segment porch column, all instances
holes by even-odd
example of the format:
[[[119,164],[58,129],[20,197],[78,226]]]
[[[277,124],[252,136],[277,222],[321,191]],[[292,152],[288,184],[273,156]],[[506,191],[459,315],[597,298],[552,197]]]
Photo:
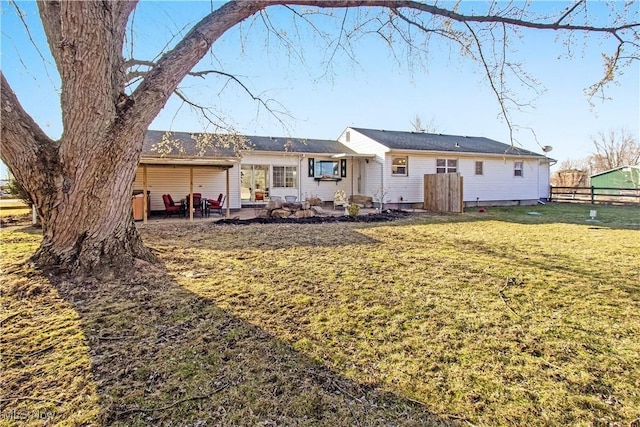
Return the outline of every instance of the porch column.
[[[193,171],[193,167],[189,167],[190,175],[190,179],[189,200],[189,218],[190,222],[193,222]]]
[[[227,195],[226,202],[227,200],[226,207],[226,218],[230,218],[230,193],[229,195],[230,189],[230,174],[229,169],[231,168],[226,168],[226,197]]]
[[[355,195],[354,194],[354,157],[352,157],[350,158],[351,164],[351,196]],[[352,199],[353,201],[353,196]]]
[[[144,202],[143,211],[143,223],[147,224],[148,215],[149,213],[147,208],[148,206],[147,184],[147,164],[143,165],[143,204]]]

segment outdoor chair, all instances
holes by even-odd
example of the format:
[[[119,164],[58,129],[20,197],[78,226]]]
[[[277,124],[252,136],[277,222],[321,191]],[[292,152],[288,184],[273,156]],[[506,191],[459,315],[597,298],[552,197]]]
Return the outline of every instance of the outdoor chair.
[[[226,198],[221,192],[216,200],[210,200],[208,201],[209,205],[209,209],[218,212],[221,216],[223,215],[222,210],[223,209]]]
[[[345,193],[344,190],[337,190],[334,195],[334,199],[333,203],[334,207],[334,211],[337,207],[347,207],[349,204]]]
[[[203,217],[202,204],[202,197],[201,193],[193,193],[193,207],[194,215],[199,212],[200,217]],[[187,194],[185,198],[187,206],[189,205],[190,196],[188,195]]]
[[[285,196],[285,201],[288,203],[295,203],[297,199],[297,196],[292,195],[289,195]]]
[[[176,205],[172,198],[170,194],[165,194],[162,196],[165,207],[165,218],[174,213],[180,215],[182,212],[182,208],[180,205]]]

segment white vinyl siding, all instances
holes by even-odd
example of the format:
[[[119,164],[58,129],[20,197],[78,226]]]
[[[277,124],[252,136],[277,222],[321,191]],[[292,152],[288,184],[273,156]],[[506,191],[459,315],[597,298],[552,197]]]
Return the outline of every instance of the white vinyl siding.
[[[364,166],[365,171],[364,176],[364,185],[361,194],[373,197],[383,187],[388,187],[390,178],[391,160],[386,156],[389,149],[385,146],[353,129],[347,128],[338,139],[341,143],[358,153],[375,155],[376,157],[368,160]],[[346,140],[346,132],[350,133],[349,141]],[[355,192],[358,185],[354,185]],[[346,194],[350,194],[350,187]],[[351,166],[348,164],[349,172]]]
[[[176,203],[189,194],[190,173],[188,167],[172,167],[147,165],[147,187],[152,211],[160,211],[164,210],[163,194],[170,194]],[[219,169],[198,167],[193,169],[193,193],[200,193],[207,198],[217,198],[219,193],[226,194],[226,171]],[[139,166],[134,183],[134,190],[143,190],[143,167]],[[233,176],[237,176],[238,166],[230,168],[230,189],[233,196],[238,187],[234,182]],[[230,208],[239,208],[239,202],[230,203]],[[227,197],[230,202],[234,201],[234,197]],[[237,200],[239,201],[239,192]]]
[[[506,160],[496,157],[486,157],[481,160],[471,156],[467,157],[461,156],[457,162],[457,172],[463,176],[463,198],[465,202],[486,201],[536,200],[540,197],[545,197],[545,194],[539,196],[539,191],[542,187],[542,182],[549,180],[541,176],[547,173],[542,168],[539,173],[541,175],[539,183],[537,169],[538,159],[532,159],[523,161],[524,174],[522,179],[513,180],[513,160]],[[436,160],[441,157],[422,155],[409,155],[412,173],[405,179],[400,180],[388,178],[384,186],[389,190],[387,198],[392,203],[398,203],[400,198],[406,203],[419,203],[423,201],[424,195],[424,174],[432,174],[437,173]],[[476,161],[481,161],[483,165],[483,175],[476,175]],[[388,156],[385,169],[390,170],[392,156]],[[508,181],[509,185],[505,185]]]
[[[498,201],[535,200],[543,196],[539,196],[539,175],[543,171],[537,172],[538,160],[534,159],[523,161],[523,177],[514,179],[513,160],[507,160],[496,158],[485,158],[483,162],[483,176],[475,176],[475,161],[460,159],[460,172],[464,179],[464,201],[475,202],[477,198],[481,201]]]

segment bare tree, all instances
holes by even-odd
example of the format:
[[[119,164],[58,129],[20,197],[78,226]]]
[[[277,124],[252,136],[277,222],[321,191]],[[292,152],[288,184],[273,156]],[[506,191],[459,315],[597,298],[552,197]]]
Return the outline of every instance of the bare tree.
[[[552,174],[551,181],[552,185],[560,187],[577,187],[586,186],[589,172],[589,165],[587,159],[574,160],[570,159],[561,162],[557,171]]]
[[[608,133],[600,132],[592,140],[595,148],[595,152],[588,159],[592,169],[592,174],[624,166],[633,166],[640,165],[640,146],[637,137],[624,128],[619,129],[611,129]]]
[[[416,132],[432,133],[436,133],[438,130],[438,126],[436,123],[435,118],[432,117],[428,123],[424,123],[420,115],[416,114],[414,118],[410,123],[413,128]]]
[[[351,55],[350,41],[363,31],[378,35],[390,45],[405,44],[408,59],[418,52],[427,52],[430,40],[450,40],[464,53],[479,61],[509,123],[508,109],[518,105],[505,83],[510,75],[530,85],[518,65],[508,60],[509,37],[517,37],[520,28],[559,32],[568,35],[586,33],[614,40],[613,51],[603,53],[607,59],[602,79],[593,86],[594,95],[615,78],[621,67],[639,58],[639,24],[631,3],[622,11],[614,3],[607,23],[590,24],[587,1],[577,1],[555,16],[537,16],[527,4],[491,2],[481,12],[457,2],[436,4],[418,1],[348,0],[292,0],[230,1],[212,10],[191,28],[175,46],[148,64],[143,74],[132,74],[123,52],[127,24],[137,5],[137,1],[73,1],[43,0],[38,2],[39,14],[55,64],[61,78],[62,139],[52,140],[23,108],[3,73],[1,77],[1,156],[32,199],[43,223],[43,240],[33,259],[40,267],[57,268],[76,274],[110,275],[134,265],[135,260],[153,262],[154,258],[139,237],[131,216],[130,196],[146,129],[194,66],[209,52],[213,44],[231,28],[253,16],[267,26],[278,41],[294,49],[296,35],[275,30],[266,11],[270,8],[283,7],[298,21],[317,29],[307,6],[319,9],[338,8],[345,18],[349,9],[371,7],[375,15],[346,29],[344,18],[339,33],[331,38],[330,46]],[[137,79],[132,86],[128,79]]]

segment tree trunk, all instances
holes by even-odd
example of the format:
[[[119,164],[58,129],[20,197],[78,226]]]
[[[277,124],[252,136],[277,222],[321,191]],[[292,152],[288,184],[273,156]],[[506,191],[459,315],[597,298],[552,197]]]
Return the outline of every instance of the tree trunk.
[[[59,141],[51,141],[24,111],[2,74],[2,112],[3,156],[20,182],[31,196],[42,222],[43,242],[32,258],[41,268],[61,270],[74,274],[102,276],[120,272],[133,267],[136,258],[153,263],[155,259],[148,249],[144,247],[133,222],[131,205],[132,189],[144,131],[133,132],[129,126],[126,130],[115,121],[107,132],[101,133],[100,129],[89,134],[89,129]],[[91,146],[91,150],[83,148]]]
[[[46,1],[39,3],[40,13],[51,51],[61,76],[61,102],[64,133],[60,141],[49,139],[22,107],[3,75],[2,80],[2,128],[3,158],[31,197],[42,221],[43,242],[32,258],[42,268],[60,270],[79,275],[90,274],[96,276],[111,275],[133,267],[136,258],[151,262],[155,259],[141,241],[134,224],[131,209],[132,188],[147,122],[128,117],[133,105],[124,94],[124,62],[121,52],[126,21],[136,2],[67,2]]]
[[[263,7],[260,2],[228,3],[206,17],[171,51],[164,55],[130,97],[124,94],[125,73],[122,47],[128,16],[135,7],[135,2],[105,1],[70,2],[44,1],[38,3],[45,32],[62,81],[61,100],[64,134],[60,141],[51,141],[24,110],[1,72],[3,158],[32,198],[42,221],[44,240],[32,259],[42,268],[59,270],[78,275],[109,276],[120,273],[134,266],[136,259],[151,262],[157,260],[143,244],[133,222],[131,202],[133,182],[138,164],[145,131],[184,76],[204,55],[225,31]]]
[[[66,154],[64,163],[75,165],[73,175],[66,173],[61,176],[48,176],[60,185],[56,188],[63,197],[56,203],[42,208],[44,240],[33,258],[40,267],[61,267],[76,273],[102,276],[127,270],[133,266],[135,259],[141,259],[152,263],[155,259],[143,244],[133,221],[131,203],[133,182],[137,166],[137,148],[144,135],[118,135],[114,133],[104,136],[102,145],[106,147],[126,147],[125,151],[98,154],[76,151]]]

